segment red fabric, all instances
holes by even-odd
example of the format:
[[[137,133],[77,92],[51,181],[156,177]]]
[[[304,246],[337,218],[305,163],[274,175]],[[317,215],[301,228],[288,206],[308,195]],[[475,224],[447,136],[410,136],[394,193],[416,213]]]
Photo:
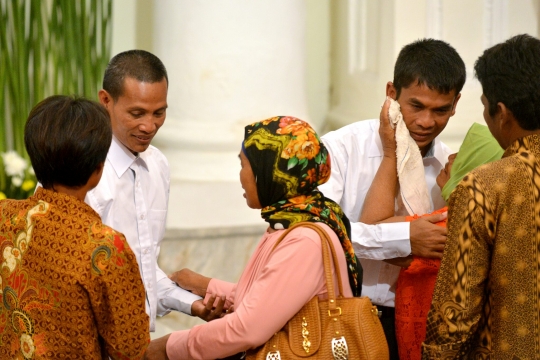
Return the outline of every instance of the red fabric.
[[[426,334],[426,325],[427,317],[430,307],[437,275],[440,265],[440,260],[436,259],[428,259],[415,256],[410,266],[401,270],[399,276],[396,288],[395,303],[396,336],[397,340],[399,356],[400,360],[421,360],[421,345],[425,338]],[[421,216],[416,215],[407,217],[407,221],[411,221],[426,216],[442,213],[448,211],[447,206],[432,213]],[[446,228],[446,219],[436,224]]]

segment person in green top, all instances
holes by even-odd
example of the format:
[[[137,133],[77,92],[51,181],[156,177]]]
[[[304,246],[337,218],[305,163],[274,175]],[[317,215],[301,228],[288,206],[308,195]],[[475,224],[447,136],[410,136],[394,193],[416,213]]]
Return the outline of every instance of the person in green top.
[[[450,194],[467,173],[479,166],[500,159],[504,151],[503,150],[490,132],[487,126],[473,123],[466,136],[457,154],[449,156],[449,162],[445,168],[437,178],[438,185],[441,186],[443,198],[448,201]]]

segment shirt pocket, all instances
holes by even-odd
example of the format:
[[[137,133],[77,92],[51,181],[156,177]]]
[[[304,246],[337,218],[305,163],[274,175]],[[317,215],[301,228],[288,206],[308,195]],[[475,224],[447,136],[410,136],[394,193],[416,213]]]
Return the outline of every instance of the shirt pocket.
[[[150,219],[151,230],[154,238],[157,244],[160,244],[163,238],[165,230],[167,210],[160,210],[150,209],[149,215]]]

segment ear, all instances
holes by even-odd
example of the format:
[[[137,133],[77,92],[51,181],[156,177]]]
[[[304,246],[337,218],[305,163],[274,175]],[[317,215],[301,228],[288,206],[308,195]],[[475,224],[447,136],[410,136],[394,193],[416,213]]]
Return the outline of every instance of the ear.
[[[395,100],[397,100],[396,95],[397,97],[397,92],[394,85],[391,81],[389,81],[386,86],[386,96],[387,96]]]
[[[108,110],[109,110],[109,106],[113,103],[113,99],[107,91],[103,89],[101,89],[98,93],[99,102]]]
[[[102,174],[104,167],[104,162],[100,162],[96,168],[95,173],[98,173],[100,175]]]
[[[503,134],[508,132],[515,126],[517,122],[511,110],[507,108],[505,104],[501,102],[497,102],[497,108],[495,116],[499,122],[499,126]]]
[[[454,102],[452,108],[451,115],[449,116],[453,116],[454,115],[456,111],[456,107],[459,100],[461,96],[461,93],[457,94],[454,100]]]

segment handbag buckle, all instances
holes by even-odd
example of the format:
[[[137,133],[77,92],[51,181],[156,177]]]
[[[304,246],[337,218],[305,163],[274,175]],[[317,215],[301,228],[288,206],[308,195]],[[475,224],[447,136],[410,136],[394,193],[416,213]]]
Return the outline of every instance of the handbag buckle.
[[[266,360],[281,360],[281,358],[279,350],[277,351],[271,351],[267,353]]]
[[[335,316],[340,316],[342,315],[342,311],[340,307],[336,307],[338,308],[331,310],[333,309],[330,309],[328,310],[328,314],[330,317]],[[339,313],[335,314],[332,314],[332,311],[336,311]]]
[[[343,336],[339,338],[333,338],[332,341],[332,353],[335,360],[348,360],[348,348],[346,340]]]

